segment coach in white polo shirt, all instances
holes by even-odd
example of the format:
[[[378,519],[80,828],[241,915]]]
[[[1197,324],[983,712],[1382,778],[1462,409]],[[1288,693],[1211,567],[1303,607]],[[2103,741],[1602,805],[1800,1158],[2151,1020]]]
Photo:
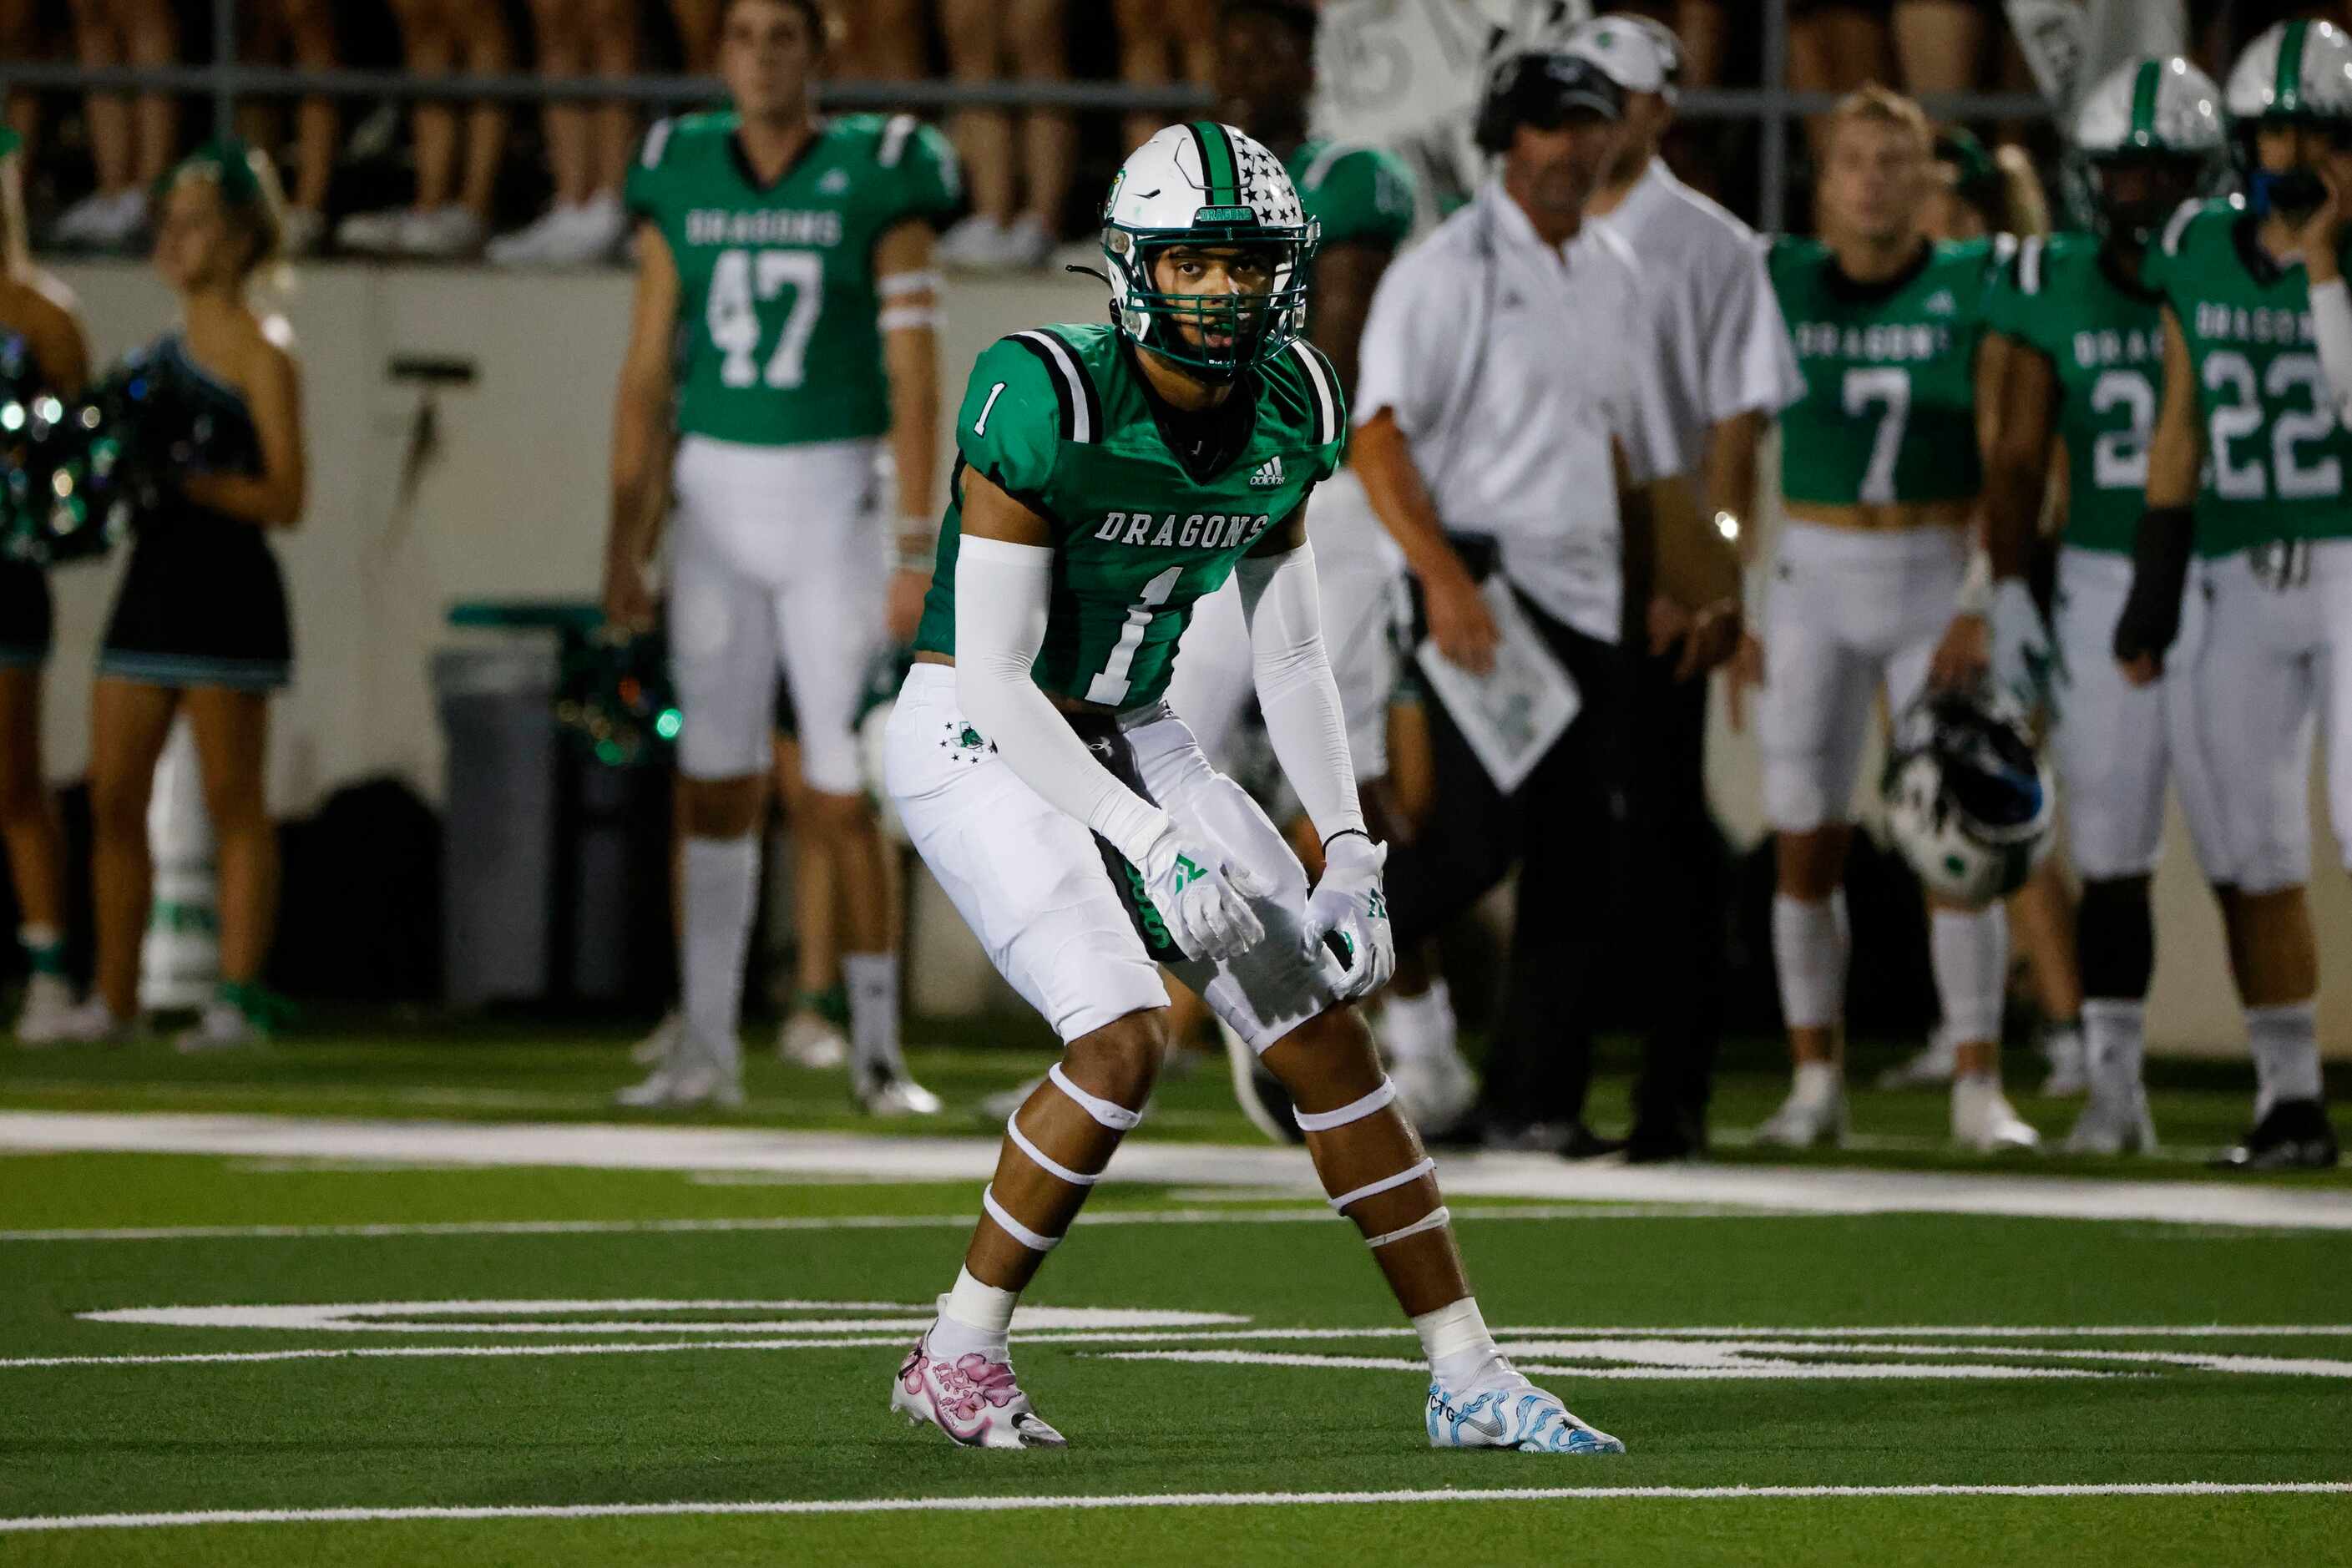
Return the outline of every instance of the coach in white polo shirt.
[[[1648,472],[1691,476],[1721,534],[1738,536],[1754,500],[1758,450],[1768,423],[1803,386],[1756,233],[1675,178],[1658,153],[1673,120],[1683,53],[1674,33],[1649,18],[1613,13],[1584,23],[1569,33],[1563,47],[1595,62],[1626,92],[1622,144],[1586,216],[1629,245],[1640,267],[1646,310],[1638,349],[1631,354],[1635,390],[1628,443]],[[1699,1152],[1723,1007],[1729,858],[1705,792],[1707,681],[1688,678],[1677,643],[1690,629],[1689,585],[1665,592],[1649,562],[1629,560],[1629,587],[1637,603],[1628,620],[1646,632],[1629,647],[1629,804],[1644,824],[1636,874],[1646,894],[1673,907],[1662,919],[1690,935],[1667,952],[1670,973],[1635,964],[1647,1048],[1634,1094],[1629,1159],[1674,1159]],[[1737,559],[1714,538],[1687,542],[1710,548],[1727,589]]]
[[[1435,647],[1473,671],[1490,668],[1498,633],[1479,581],[1496,572],[1581,691],[1582,711],[1521,785],[1503,796],[1439,703],[1430,705],[1438,797],[1419,839],[1392,851],[1388,889],[1401,951],[1441,928],[1520,865],[1517,916],[1482,1104],[1487,1142],[1586,1154],[1608,1148],[1581,1121],[1591,1060],[1587,998],[1606,926],[1624,924],[1612,863],[1625,848],[1621,644],[1627,536],[1645,536],[1662,506],[1696,515],[1686,486],[1650,487],[1630,439],[1643,314],[1641,279],[1622,240],[1583,230],[1582,211],[1618,150],[1623,92],[1590,58],[1552,50],[1511,55],[1496,67],[1479,115],[1478,142],[1499,163],[1476,198],[1391,266],[1376,293],[1362,340],[1354,462],[1375,510],[1407,557]],[[1737,639],[1736,603],[1693,634],[1696,660],[1712,663]]]

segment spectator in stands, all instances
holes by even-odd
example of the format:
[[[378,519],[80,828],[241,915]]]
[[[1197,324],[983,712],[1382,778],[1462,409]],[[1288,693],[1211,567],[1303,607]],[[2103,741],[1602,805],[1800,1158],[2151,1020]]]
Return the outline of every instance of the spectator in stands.
[[[721,0],[670,0],[673,18],[680,43],[683,68],[688,74],[704,78],[715,74]]]
[[[147,93],[131,99],[110,93],[91,93],[86,100],[87,129],[97,176],[97,189],[66,211],[51,237],[61,245],[111,251],[128,247],[147,226],[149,189],[169,165],[177,146],[177,102],[169,94]],[[178,26],[169,0],[75,0],[72,7],[78,56],[83,67],[168,66],[178,53]]]
[[[1177,79],[1205,89],[1213,79],[1215,58],[1217,0],[1116,0],[1115,11],[1118,37],[1121,79],[1128,86],[1158,88]],[[1127,116],[1123,147],[1138,148],[1163,125],[1179,117],[1161,110],[1141,110]]]
[[[916,81],[929,77],[928,32],[923,0],[831,0],[835,37],[827,76],[837,80]]]
[[[493,100],[466,107],[448,100],[423,100],[412,111],[416,181],[415,198],[408,207],[356,215],[339,225],[336,238],[345,248],[374,254],[456,258],[478,252],[486,234],[507,130],[507,111]],[[475,0],[390,0],[402,37],[407,69],[422,75],[503,74],[512,60],[512,44],[500,5]],[[465,122],[463,174],[459,177],[460,119]]]
[[[284,219],[282,250],[289,258],[315,251],[324,235],[326,202],[338,147],[340,122],[336,100],[322,95],[302,99],[296,107],[294,178]],[[240,48],[243,58],[260,64],[289,63],[302,70],[323,71],[338,68],[340,57],[331,0],[249,0],[239,12],[247,21]],[[256,140],[277,141],[277,103],[256,100],[240,104],[240,118],[257,116],[268,129],[266,136],[247,135]]]
[[[965,169],[974,211],[943,237],[938,254],[948,265],[972,269],[1033,268],[1044,265],[1056,236],[1072,178],[1076,150],[1076,124],[1067,110],[1031,110],[1018,114],[1001,109],[960,110],[950,121],[950,132]],[[941,0],[940,15],[950,74],[960,83],[986,83],[1006,76],[1027,80],[1066,79],[1066,0]],[[1014,157],[1017,119],[1021,156]]]
[[[620,195],[638,135],[635,106],[620,100],[603,103],[551,100],[542,110],[547,155],[553,184],[552,204],[537,222],[490,243],[488,258],[499,266],[579,265],[604,259],[614,252],[628,231]],[[540,74],[549,79],[564,79],[588,75],[621,79],[635,74],[639,62],[638,0],[530,0]]]
[[[1983,88],[1989,45],[2000,15],[1997,0],[1896,0],[1892,14],[1893,46],[1905,90],[1915,96],[1962,93]]]

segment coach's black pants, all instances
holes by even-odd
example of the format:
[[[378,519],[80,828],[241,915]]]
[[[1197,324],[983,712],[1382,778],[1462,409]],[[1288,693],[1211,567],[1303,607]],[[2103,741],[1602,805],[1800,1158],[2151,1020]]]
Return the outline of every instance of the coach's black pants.
[[[1705,681],[1674,682],[1672,660],[1633,655],[1555,622],[1522,599],[1521,606],[1580,689],[1582,707],[1575,721],[1514,794],[1502,795],[1438,700],[1430,700],[1436,802],[1415,843],[1392,849],[1386,879],[1399,947],[1412,947],[1442,931],[1519,866],[1514,931],[1489,1049],[1482,1107],[1490,1124],[1507,1128],[1580,1121],[1591,1071],[1591,1031],[1603,956],[1619,955],[1628,967],[1610,988],[1631,999],[1649,1047],[1635,1095],[1635,1132],[1641,1139],[1698,1141],[1720,1012],[1724,874],[1721,848],[1704,795]]]

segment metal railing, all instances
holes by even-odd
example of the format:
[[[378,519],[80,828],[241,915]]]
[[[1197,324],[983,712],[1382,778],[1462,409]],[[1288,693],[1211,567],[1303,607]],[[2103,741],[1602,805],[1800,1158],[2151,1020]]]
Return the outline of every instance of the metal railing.
[[[320,96],[365,99],[543,101],[630,101],[659,108],[720,101],[725,90],[717,78],[675,75],[556,78],[530,73],[422,75],[403,70],[337,69],[316,71],[246,63],[236,59],[239,0],[213,0],[213,64],[196,66],[87,68],[68,64],[0,60],[0,93],[15,89],[173,93],[209,99],[216,134],[230,132],[240,100]],[[1179,116],[1209,107],[1207,94],[1187,85],[1140,87],[1118,82],[1021,79],[984,81],[826,81],[818,88],[821,106],[838,109],[901,109],[937,113],[962,108],[1054,108],[1077,111],[1155,110]],[[1772,233],[1783,227],[1793,127],[1832,106],[1835,96],[1767,86],[1754,89],[1694,89],[1683,92],[1676,112],[1685,120],[1756,121],[1759,227]],[[2041,120],[2052,113],[2046,100],[2033,93],[1969,93],[1923,98],[1923,108],[1937,120]],[[1786,81],[1789,0],[1765,0],[1759,71],[1766,83]]]

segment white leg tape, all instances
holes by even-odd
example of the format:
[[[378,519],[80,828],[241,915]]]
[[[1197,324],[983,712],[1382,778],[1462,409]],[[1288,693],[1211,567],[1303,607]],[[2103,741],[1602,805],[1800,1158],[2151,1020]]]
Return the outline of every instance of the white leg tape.
[[[1367,1184],[1328,1200],[1333,1210],[1343,1213],[1354,1202],[1404,1185],[1434,1170],[1433,1158],[1424,1158],[1422,1162],[1392,1175]]]
[[[985,1212],[1007,1234],[1028,1249],[1042,1253],[1050,1252],[1063,1238],[1045,1237],[1028,1228],[1010,1215],[994,1197],[992,1187],[983,1189],[982,1200]]]
[[[1045,1154],[1019,1129],[1016,1111],[1014,1116],[1007,1120],[1006,1131],[1011,1141],[1024,1155],[1043,1170],[1066,1183],[1082,1187],[1089,1187],[1098,1181],[1098,1175],[1078,1173],[1060,1163]]]
[[[1450,1223],[1450,1210],[1442,1205],[1428,1215],[1407,1226],[1388,1233],[1367,1238],[1367,1247],[1376,1249],[1409,1237],[1443,1227]]]
[[[1370,1116],[1390,1105],[1396,1097],[1396,1090],[1391,1079],[1384,1076],[1379,1087],[1364,1097],[1331,1111],[1317,1113],[1295,1112],[1296,1123],[1302,1131],[1314,1132],[1326,1131]]]
[[[1123,1132],[1131,1130],[1139,1123],[1142,1114],[1095,1095],[1078,1087],[1066,1075],[1058,1062],[1048,1070],[1048,1079],[1059,1090],[1081,1107],[1099,1124],[1108,1129]]]

